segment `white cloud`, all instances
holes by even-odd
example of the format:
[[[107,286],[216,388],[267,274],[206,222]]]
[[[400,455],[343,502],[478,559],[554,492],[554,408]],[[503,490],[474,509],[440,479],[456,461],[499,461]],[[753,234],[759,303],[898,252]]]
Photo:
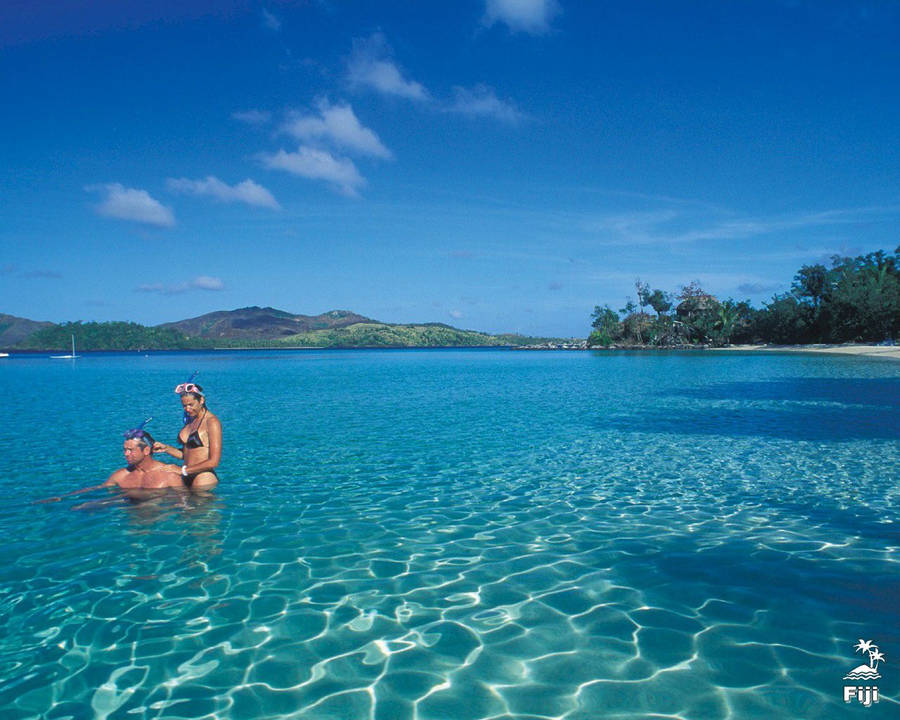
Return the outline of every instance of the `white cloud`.
[[[457,310],[450,310],[448,314],[453,318],[455,319],[459,319],[463,318],[463,314],[461,311]]]
[[[430,99],[427,90],[419,83],[405,78],[400,69],[391,58],[391,50],[382,33],[376,33],[366,39],[354,40],[352,53],[348,65],[348,80],[352,88],[369,88],[388,95],[393,95],[413,100],[424,101]]]
[[[336,157],[327,151],[307,146],[302,146],[295,152],[287,152],[282,149],[273,154],[264,154],[259,157],[264,165],[271,169],[280,169],[306,178],[325,181],[332,184],[338,191],[345,195],[357,197],[359,188],[365,185],[365,179],[361,176],[353,162],[349,158]]]
[[[454,101],[449,107],[450,111],[470,116],[492,117],[498,120],[512,124],[517,123],[525,116],[512,104],[499,99],[490,87],[483,85],[478,85],[471,89],[460,87],[454,87],[454,93],[455,97]]]
[[[220,278],[208,276],[198,276],[188,284],[193,288],[211,291],[221,291],[225,289],[224,283]]]
[[[192,290],[217,291],[222,291],[226,289],[224,283],[220,278],[208,276],[198,276],[190,281],[168,285],[161,283],[142,284],[136,288],[136,292],[157,293],[168,295],[179,294]]]
[[[391,154],[374,132],[360,123],[351,106],[347,104],[332,105],[325,99],[318,101],[318,116],[293,113],[281,128],[284,132],[306,143],[313,142],[326,141],[341,149],[381,158],[390,158]]]
[[[245,124],[259,126],[267,124],[271,118],[271,113],[254,109],[249,110],[233,112],[231,116],[234,119]]]
[[[214,176],[208,176],[202,180],[192,180],[185,178],[170,178],[167,182],[168,188],[173,191],[198,196],[209,196],[221,202],[231,203],[238,202],[254,206],[280,209],[280,205],[266,188],[248,179],[233,186],[228,185]]]
[[[151,197],[147,191],[138,189],[127,188],[118,183],[89,186],[85,189],[92,192],[99,192],[105,194],[102,201],[95,209],[100,215],[163,227],[170,227],[175,225],[175,219],[172,210]]]
[[[550,22],[558,13],[560,9],[556,0],[486,0],[486,6],[484,22],[488,27],[498,23],[504,23],[514,32],[523,32],[533,34],[543,34],[550,30]]]
[[[281,28],[281,20],[272,13],[263,8],[261,12],[262,14],[262,24],[264,28],[271,31],[278,32]]]

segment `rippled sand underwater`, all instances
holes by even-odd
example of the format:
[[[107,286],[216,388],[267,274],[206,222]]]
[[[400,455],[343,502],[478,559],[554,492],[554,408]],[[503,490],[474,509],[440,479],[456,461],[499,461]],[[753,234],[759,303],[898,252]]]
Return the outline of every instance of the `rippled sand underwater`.
[[[796,356],[626,355],[442,351],[438,352],[276,353],[90,357],[73,368],[31,360],[4,367],[0,387],[17,419],[0,432],[4,566],[0,574],[0,714],[4,718],[571,718],[844,718],[851,712],[886,718],[896,714],[900,653],[898,492],[900,364],[882,360]],[[157,436],[175,436],[179,412],[170,387],[197,368],[226,430],[222,483],[213,497],[167,498],[136,504],[102,492],[39,506],[29,501],[97,482],[121,463],[121,432],[152,413]],[[865,710],[842,701],[843,676],[865,659],[853,650],[858,638],[874,639],[884,654],[879,703]],[[142,380],[132,398],[98,389],[121,387],[135,376]],[[49,411],[62,432],[44,432]]]

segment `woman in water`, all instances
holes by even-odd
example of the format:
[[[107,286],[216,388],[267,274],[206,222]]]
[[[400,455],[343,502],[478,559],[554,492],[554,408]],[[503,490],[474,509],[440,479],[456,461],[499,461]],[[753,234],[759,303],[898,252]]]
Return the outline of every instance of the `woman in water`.
[[[186,486],[193,492],[211,490],[219,483],[215,470],[221,460],[222,430],[220,420],[208,409],[202,387],[189,381],[176,386],[175,391],[180,397],[184,413],[184,426],[177,437],[181,450],[157,441],[153,447],[154,452],[164,452],[183,461],[181,472]]]

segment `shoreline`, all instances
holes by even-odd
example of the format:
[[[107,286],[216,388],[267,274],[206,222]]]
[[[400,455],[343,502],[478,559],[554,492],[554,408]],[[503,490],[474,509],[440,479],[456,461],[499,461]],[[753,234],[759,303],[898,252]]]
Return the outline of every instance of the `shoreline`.
[[[812,344],[808,345],[736,345],[718,348],[706,348],[707,350],[715,352],[797,352],[846,355],[870,357],[881,357],[893,359],[900,359],[900,346],[871,345],[863,344],[844,344],[838,345],[830,344]]]
[[[234,347],[124,350],[85,350],[82,355],[87,356],[95,354],[147,355],[161,353],[218,353],[222,352],[315,351],[394,350],[501,350],[546,352],[551,351],[639,352],[669,352],[674,351],[707,352],[724,352],[815,353],[887,358],[900,360],[900,346],[861,344],[821,344],[799,345],[747,344],[721,347],[698,346],[666,347],[631,346],[617,347],[588,347],[584,344],[561,343],[554,344],[527,346],[341,346]],[[14,350],[7,355],[0,351],[0,356],[6,359],[47,357],[48,353],[56,350],[29,350]]]

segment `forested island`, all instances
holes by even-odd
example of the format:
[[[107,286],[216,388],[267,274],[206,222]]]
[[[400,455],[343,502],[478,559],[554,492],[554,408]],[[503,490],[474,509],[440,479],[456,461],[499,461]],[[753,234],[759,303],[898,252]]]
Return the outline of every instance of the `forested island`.
[[[548,339],[516,335],[496,335],[455,328],[441,323],[401,324],[383,323],[349,311],[335,310],[316,316],[299,315],[280,310],[253,306],[230,311],[220,311],[181,321],[154,326],[146,326],[131,322],[90,322],[42,323],[0,314],[0,348],[21,352],[68,351],[74,335],[78,351],[124,351],[293,348],[490,347],[517,346],[543,342]]]
[[[672,294],[637,280],[635,284],[637,302],[627,297],[625,306],[617,311],[607,305],[595,307],[592,316],[592,331],[588,339],[588,347],[656,347],[663,348],[704,346],[719,347],[735,344],[777,344],[784,345],[894,342],[900,333],[900,251],[900,246],[891,254],[880,251],[853,258],[833,256],[830,269],[823,264],[805,265],[795,275],[790,291],[775,296],[760,308],[754,308],[749,301],[719,300],[704,291],[698,282],[691,282]]]

